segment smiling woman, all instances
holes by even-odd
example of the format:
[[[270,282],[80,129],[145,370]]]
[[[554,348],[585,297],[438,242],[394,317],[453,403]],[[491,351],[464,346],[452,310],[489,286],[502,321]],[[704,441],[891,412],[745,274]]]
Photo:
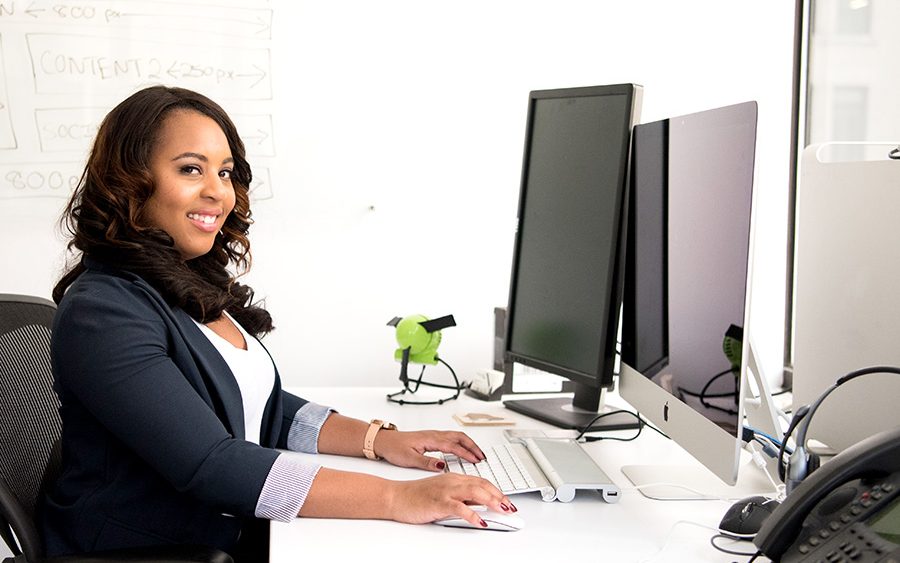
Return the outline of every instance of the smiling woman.
[[[447,473],[415,481],[391,481],[364,474],[329,470],[278,450],[358,456],[442,473],[444,462],[425,452],[446,452],[475,463],[485,456],[469,436],[459,432],[405,431],[376,419],[367,424],[281,390],[279,371],[259,339],[273,329],[269,312],[252,302],[253,291],[235,280],[250,264],[247,233],[251,222],[248,194],[251,172],[233,123],[219,106],[202,95],[184,89],[155,87],[139,91],[119,105],[103,120],[83,175],[63,216],[79,258],[53,290],[58,306],[51,341],[54,387],[59,395],[62,427],[62,473],[45,498],[39,514],[47,556],[153,545],[196,544],[223,549],[239,562],[267,560],[267,520],[287,521],[298,516],[390,519],[415,524],[457,516],[476,526],[488,526],[469,504],[485,505],[496,511],[515,512],[510,500],[486,480]]]

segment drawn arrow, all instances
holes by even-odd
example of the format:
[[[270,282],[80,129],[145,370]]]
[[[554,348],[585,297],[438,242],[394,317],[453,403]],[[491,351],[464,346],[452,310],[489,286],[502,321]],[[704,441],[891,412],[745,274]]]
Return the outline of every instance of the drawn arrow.
[[[258,17],[257,18],[257,24],[261,27],[254,33],[257,35],[264,34],[269,35],[271,31],[271,26],[270,22],[267,22]]]
[[[264,131],[260,129],[255,130],[259,133],[259,135],[245,136],[244,139],[247,140],[258,140],[257,145],[261,145],[268,138],[269,134]]]
[[[31,2],[28,7],[24,11],[25,13],[34,18],[38,18],[40,16],[35,15],[35,13],[42,12],[46,11],[46,9],[37,9],[33,8],[33,7],[35,3]]]
[[[253,181],[249,190],[249,195],[256,201],[270,199],[274,196],[266,187],[266,182],[263,180]]]
[[[262,81],[267,75],[265,71],[256,65],[251,65],[256,69],[260,72],[259,73],[247,74],[236,74],[237,77],[260,77],[254,83],[250,85],[250,89],[254,87]]]

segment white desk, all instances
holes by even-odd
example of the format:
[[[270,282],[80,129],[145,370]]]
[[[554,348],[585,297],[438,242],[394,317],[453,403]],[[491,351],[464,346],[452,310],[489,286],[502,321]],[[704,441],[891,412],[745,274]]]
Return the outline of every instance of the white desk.
[[[652,501],[642,496],[618,469],[624,464],[698,464],[675,444],[647,428],[635,442],[600,441],[589,444],[588,451],[623,492],[620,502],[606,505],[594,491],[579,491],[573,503],[543,502],[537,493],[518,494],[511,497],[527,526],[518,533],[448,528],[435,525],[410,525],[386,521],[326,519],[296,519],[289,524],[271,523],[271,563],[303,561],[363,561],[420,562],[435,558],[490,559],[523,558],[527,561],[556,561],[573,558],[590,561],[627,562],[711,561],[716,562],[746,561],[749,557],[731,556],[710,547],[711,530],[680,521],[716,528],[730,501]],[[385,393],[397,389],[379,388],[303,388],[289,390],[303,397],[339,410],[343,414],[365,420],[376,417],[396,423],[402,429],[442,429],[463,430],[480,444],[503,442],[502,427],[460,427],[452,417],[454,412],[488,412],[500,410],[518,421],[514,428],[553,428],[502,408],[502,403],[486,403],[464,396],[439,406],[396,405],[385,401]],[[327,455],[307,456],[324,466],[371,473],[394,479],[415,479],[433,475],[426,471],[398,468],[383,462]],[[750,543],[719,543],[737,551],[756,551]],[[615,433],[623,437],[633,434],[634,430]]]

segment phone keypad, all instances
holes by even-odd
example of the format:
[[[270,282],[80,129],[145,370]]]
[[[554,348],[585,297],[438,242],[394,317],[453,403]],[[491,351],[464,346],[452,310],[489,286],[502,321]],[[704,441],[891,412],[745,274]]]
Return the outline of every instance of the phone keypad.
[[[846,504],[835,506],[810,515],[801,534],[802,541],[797,541],[789,553],[793,551],[793,557],[786,555],[784,561],[806,561],[828,563],[861,563],[881,561],[883,557],[897,547],[878,535],[865,524],[866,520],[878,513],[882,506],[894,501],[897,497],[896,490],[898,484],[891,480],[869,487],[860,480],[845,485],[855,486],[856,492],[846,500]]]

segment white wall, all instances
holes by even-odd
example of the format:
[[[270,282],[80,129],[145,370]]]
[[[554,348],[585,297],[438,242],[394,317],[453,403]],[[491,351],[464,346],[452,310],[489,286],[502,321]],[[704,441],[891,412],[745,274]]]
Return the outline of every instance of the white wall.
[[[226,18],[206,0],[187,3],[143,2],[142,9],[175,15],[182,9],[198,12],[189,30],[166,29],[167,17],[149,27],[65,29],[65,33],[111,34],[111,50],[133,35],[146,43],[148,34],[168,38],[159,48],[166,57],[174,58],[172,41],[180,41],[187,57],[223,46],[227,58],[247,47],[248,58],[271,52],[266,81],[271,97],[240,96],[231,85],[191,82],[186,75],[165,82],[205,90],[232,112],[271,115],[272,144],[251,158],[269,184],[257,192],[252,232],[254,267],[248,279],[274,316],[278,329],[264,340],[277,359],[285,385],[395,385],[393,331],[384,325],[393,315],[454,313],[460,326],[446,330],[440,354],[464,377],[492,362],[492,309],[506,303],[521,165],[527,95],[532,89],[630,82],[644,85],[643,122],[753,99],[759,102],[758,202],[753,329],[766,370],[780,372],[782,353],[786,204],[788,177],[793,3],[780,0],[726,2],[715,0],[576,1],[460,0],[451,4],[414,0],[246,1],[216,0],[215,5],[245,6],[272,15],[271,37],[218,32]],[[35,26],[21,15],[0,23],[7,105],[16,130],[16,148],[0,148],[0,291],[48,295],[62,264],[62,241],[54,231],[62,197],[24,197],[4,183],[11,166],[52,160],[35,131],[34,109],[72,105],[108,108],[142,82],[124,83],[113,89],[86,79],[83,88],[64,96],[23,91],[15,72],[30,70],[23,36]],[[68,160],[77,162],[83,153],[68,153]],[[64,33],[57,20],[51,30]]]

